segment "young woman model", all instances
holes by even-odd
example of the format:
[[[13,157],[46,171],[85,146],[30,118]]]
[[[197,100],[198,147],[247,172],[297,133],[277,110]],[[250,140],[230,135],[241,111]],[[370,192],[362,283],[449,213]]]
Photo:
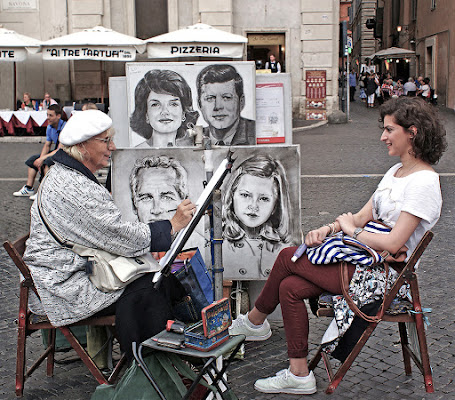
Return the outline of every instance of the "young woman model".
[[[341,231],[350,236],[356,236],[361,241],[378,251],[385,250],[394,255],[395,259],[402,261],[410,256],[425,232],[433,227],[439,218],[442,204],[439,177],[431,165],[438,162],[446,148],[445,129],[438,119],[435,110],[419,98],[403,98],[389,100],[380,108],[380,121],[384,124],[381,140],[387,146],[389,156],[399,157],[400,161],[388,170],[370,199],[358,213],[343,213],[332,223],[309,232],[304,241],[309,246],[318,246],[330,233]],[[290,260],[296,248],[290,247],[280,253],[265,285],[253,308],[248,314],[239,316],[230,329],[230,334],[245,334],[248,340],[264,340],[271,336],[270,325],[265,318],[281,303],[290,363],[289,369],[278,372],[276,376],[256,381],[255,388],[261,392],[272,393],[312,394],[317,391],[313,372],[308,370],[307,360],[308,350],[308,317],[304,299],[318,296],[325,291],[341,295],[338,264],[312,265],[304,254],[295,264]],[[389,234],[377,234],[364,231],[360,229],[371,219],[380,219],[392,228]],[[355,272],[355,265],[349,265],[350,280]]]

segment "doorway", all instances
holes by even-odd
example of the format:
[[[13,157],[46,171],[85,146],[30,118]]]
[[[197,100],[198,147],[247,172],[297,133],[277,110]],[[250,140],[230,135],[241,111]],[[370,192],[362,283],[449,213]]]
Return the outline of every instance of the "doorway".
[[[247,33],[248,40],[247,49],[247,60],[251,61],[255,61],[257,70],[265,69],[266,63],[272,53],[281,66],[281,72],[286,72],[285,57],[285,33]]]

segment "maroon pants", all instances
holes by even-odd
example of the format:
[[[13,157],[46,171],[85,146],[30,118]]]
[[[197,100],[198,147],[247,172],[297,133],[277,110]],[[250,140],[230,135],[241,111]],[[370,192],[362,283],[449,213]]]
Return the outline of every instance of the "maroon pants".
[[[288,349],[288,357],[293,358],[303,358],[308,356],[308,339],[309,325],[307,309],[303,299],[315,297],[326,291],[336,294],[342,293],[339,275],[339,264],[317,265],[312,264],[304,254],[295,264],[290,260],[297,247],[289,247],[280,252],[267,281],[255,304],[256,308],[263,313],[269,314],[273,312],[279,303],[281,306]],[[348,265],[349,271],[350,280],[355,270],[355,265]]]

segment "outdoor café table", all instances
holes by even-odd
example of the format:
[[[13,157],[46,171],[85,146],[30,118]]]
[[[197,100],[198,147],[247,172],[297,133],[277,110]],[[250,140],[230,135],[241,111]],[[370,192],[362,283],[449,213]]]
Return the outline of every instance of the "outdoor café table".
[[[47,116],[47,111],[0,111],[0,136],[4,136],[5,132],[11,135],[15,135],[15,128],[25,128],[27,133],[27,134],[34,135],[33,127],[45,127],[48,125]]]
[[[141,343],[137,349],[133,345],[133,354],[140,367],[162,400],[166,399],[151,375],[142,356],[143,347],[151,348],[155,351],[176,353],[178,356],[198,358],[204,360],[204,365],[200,370],[196,378],[181,400],[188,400],[205,373],[209,376],[212,381],[211,385],[214,385],[222,399],[225,399],[224,392],[222,392],[219,386],[220,381],[226,386],[226,392],[229,388],[227,381],[223,376],[238,351],[245,340],[245,335],[230,336],[228,340],[212,350],[208,351],[201,351],[189,348],[172,348],[163,346],[157,343],[154,339],[158,339],[162,336],[176,335],[176,338],[183,335],[171,332],[163,331],[153,337]],[[218,358],[230,352],[230,357],[223,361],[223,366],[219,370],[215,362]]]

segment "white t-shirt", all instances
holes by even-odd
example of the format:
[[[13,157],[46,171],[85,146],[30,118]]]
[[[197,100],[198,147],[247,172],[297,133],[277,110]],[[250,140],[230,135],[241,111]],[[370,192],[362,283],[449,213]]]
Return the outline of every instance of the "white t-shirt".
[[[423,85],[422,85],[420,89],[422,90],[422,96],[425,97],[429,97],[430,95],[430,90],[431,90],[429,85],[425,84]]]
[[[428,170],[418,171],[400,179],[394,176],[395,172],[403,165],[400,162],[389,169],[382,179],[373,195],[373,217],[382,221],[392,228],[393,228],[401,212],[405,211],[422,219],[416,229],[405,244],[408,248],[407,255],[407,259],[411,255],[426,231],[431,230],[438,220],[440,216],[442,204],[442,198],[438,173]]]

